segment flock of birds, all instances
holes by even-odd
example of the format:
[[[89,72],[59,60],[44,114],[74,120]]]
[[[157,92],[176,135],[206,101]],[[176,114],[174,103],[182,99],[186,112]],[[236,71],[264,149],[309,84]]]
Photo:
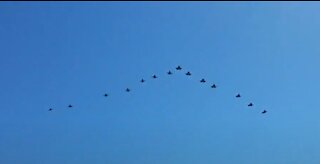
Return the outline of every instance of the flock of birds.
[[[182,69],[182,67],[181,66],[177,66],[175,69],[178,71],[181,71]],[[193,75],[189,71],[185,73],[186,76],[190,76]],[[206,80],[203,78],[198,82],[202,83],[206,83]],[[235,95],[235,98],[241,98],[241,97],[240,93],[239,93]],[[251,107],[253,106],[253,103],[251,102],[246,106]],[[216,84],[212,84],[211,87],[212,88],[217,88]],[[126,88],[125,90],[126,92],[130,92],[131,90],[130,88]],[[262,114],[266,114],[267,112],[267,110],[264,110],[260,113]],[[172,75],[173,73],[169,70],[167,73],[168,75]],[[143,83],[147,80],[144,79],[141,79],[140,82]],[[152,78],[154,79],[159,78],[155,75],[153,75]],[[70,104],[69,103],[68,108],[72,108],[74,107]],[[104,97],[108,97],[109,96],[106,92],[104,95]],[[54,109],[50,107],[48,111],[52,111]]]

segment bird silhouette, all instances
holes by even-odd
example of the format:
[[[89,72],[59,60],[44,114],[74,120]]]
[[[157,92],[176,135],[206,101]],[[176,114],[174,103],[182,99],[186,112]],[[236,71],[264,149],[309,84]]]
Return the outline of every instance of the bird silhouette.
[[[173,73],[170,71],[168,71],[167,74],[170,75]]]
[[[107,97],[108,95],[109,94],[104,94],[104,97]]]
[[[47,111],[52,111],[54,109],[51,108]]]
[[[191,76],[191,73],[189,72],[186,73],[187,76]]]
[[[155,75],[152,76],[154,79],[158,77]]]
[[[237,93],[236,98],[240,98],[241,96],[242,95],[238,94]]]
[[[214,83],[211,87],[212,88],[216,88],[217,87]]]
[[[71,104],[67,107],[72,108],[73,106]]]
[[[265,111],[264,109],[261,113],[263,114],[267,113],[266,109]]]
[[[249,103],[248,105],[249,107],[253,106],[253,103]]]
[[[178,67],[177,65],[176,70],[181,70],[182,69],[179,65]]]
[[[128,88],[126,88],[126,92],[130,92],[130,89]]]
[[[200,81],[201,83],[205,83],[206,82],[205,79],[201,79]]]
[[[140,82],[143,83],[146,81],[143,79],[142,78]]]

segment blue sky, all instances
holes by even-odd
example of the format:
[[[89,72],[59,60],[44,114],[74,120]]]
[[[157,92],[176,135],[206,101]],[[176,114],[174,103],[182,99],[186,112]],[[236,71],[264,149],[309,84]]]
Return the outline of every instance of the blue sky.
[[[255,164],[316,164],[320,163],[320,145],[319,92],[320,48],[319,44],[320,32],[320,3],[282,2],[198,2],[120,2],[0,2],[0,9],[0,163],[7,164],[15,163],[24,164],[83,164],[88,163],[107,164],[174,164],[215,163],[232,164],[236,163]],[[180,64],[183,69],[180,73],[173,69]],[[205,78],[209,82],[205,84],[199,83],[200,78]],[[235,93],[241,93],[242,99],[234,99]],[[214,90],[209,87],[213,82],[219,87]],[[193,76],[187,77],[183,74],[190,70]],[[171,76],[165,75],[169,69],[175,73]],[[124,91],[128,86],[133,90],[129,94]],[[152,74],[156,74],[160,77],[155,80],[151,79]],[[253,102],[255,107],[247,108],[248,102]],[[264,109],[269,111],[267,115],[259,114]],[[147,79],[145,84],[139,84],[141,78]],[[70,104],[75,105],[71,110],[66,107]],[[109,93],[110,97],[104,98],[103,93]],[[48,108],[53,108],[53,112],[48,112]]]

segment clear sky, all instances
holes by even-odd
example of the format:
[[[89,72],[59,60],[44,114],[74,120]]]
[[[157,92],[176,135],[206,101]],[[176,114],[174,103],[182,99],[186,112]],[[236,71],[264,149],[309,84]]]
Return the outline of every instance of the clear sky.
[[[165,164],[303,164],[320,164],[320,103],[319,99],[320,83],[320,4],[316,2],[303,3],[299,2],[200,2],[120,2],[0,2],[0,164],[7,164]],[[179,64],[183,68],[180,73],[173,69]],[[219,88],[213,89],[209,88],[212,83],[216,83]],[[208,83],[202,84],[198,81],[204,77]],[[235,99],[235,93],[241,93],[241,99]],[[172,76],[165,75],[168,70],[174,71]],[[191,70],[192,76],[188,77],[183,74]],[[159,75],[159,79],[150,79],[153,74]],[[264,109],[269,110],[266,115],[259,114]],[[138,83],[141,78],[147,79],[144,84]],[[255,103],[252,108],[246,107],[249,102]],[[127,87],[133,90],[129,93],[124,92]],[[109,97],[104,97],[103,93],[109,93]],[[74,105],[72,109],[67,108],[69,104]],[[48,113],[49,108],[55,109]]]

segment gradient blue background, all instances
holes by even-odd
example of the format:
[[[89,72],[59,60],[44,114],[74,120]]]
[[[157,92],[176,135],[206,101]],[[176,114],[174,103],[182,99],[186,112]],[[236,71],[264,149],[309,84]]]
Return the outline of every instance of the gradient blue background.
[[[0,2],[0,164],[90,164],[210,164],[214,163],[225,164],[320,164],[320,103],[319,99],[320,81],[320,3],[278,2],[238,2],[166,3],[152,2],[60,2]],[[165,72],[173,69],[180,64],[184,70],[168,77]],[[219,86],[215,91],[209,87],[213,81]],[[233,97],[238,91],[244,96],[240,100]],[[209,83],[203,85],[198,82],[203,76]],[[246,106],[251,100],[255,105],[251,110]],[[127,86],[133,89],[129,94],[123,91]],[[147,81],[143,85],[138,82],[143,76]],[[187,70],[194,74],[190,77],[183,75]],[[259,113],[266,108],[269,112],[266,116]],[[155,73],[160,79],[152,80],[150,76]],[[105,92],[110,94],[109,98],[102,97]],[[70,104],[74,104],[73,110],[66,107]],[[47,111],[50,107],[55,109],[51,112]]]

